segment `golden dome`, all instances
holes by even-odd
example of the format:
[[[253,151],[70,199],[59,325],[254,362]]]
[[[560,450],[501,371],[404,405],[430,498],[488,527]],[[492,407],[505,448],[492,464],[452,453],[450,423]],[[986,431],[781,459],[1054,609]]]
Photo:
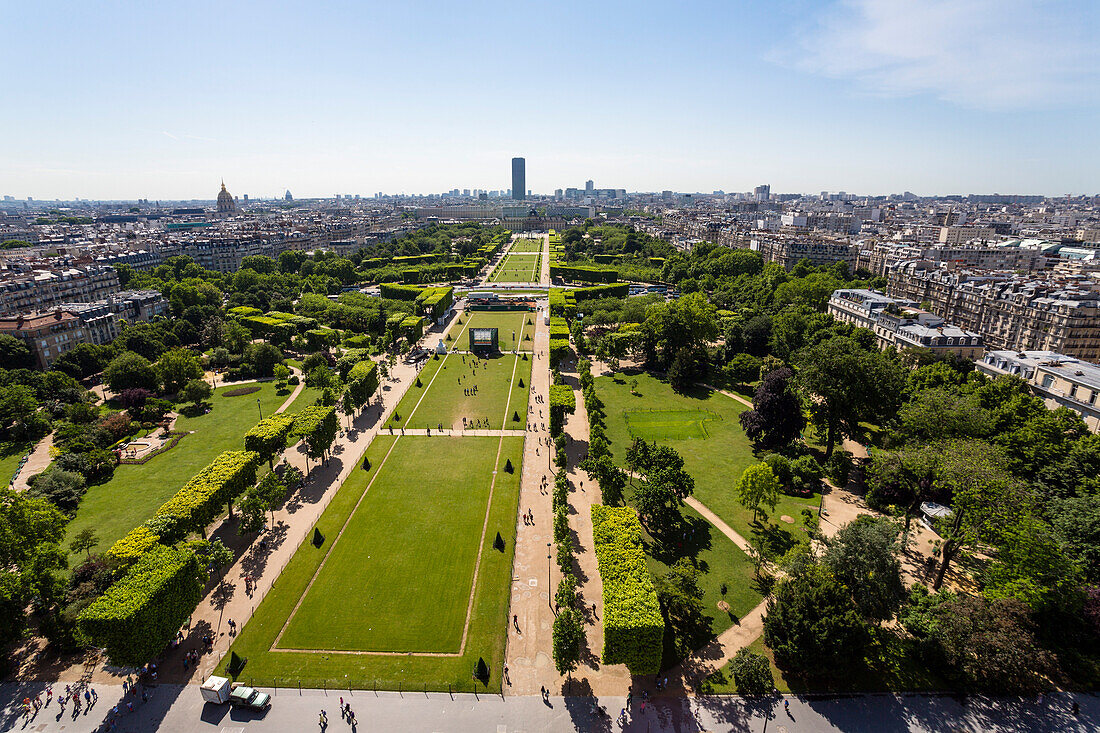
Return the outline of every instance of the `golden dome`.
[[[227,190],[223,181],[222,180],[221,189],[217,197],[217,211],[222,212],[231,211],[235,210],[235,201],[232,195]]]

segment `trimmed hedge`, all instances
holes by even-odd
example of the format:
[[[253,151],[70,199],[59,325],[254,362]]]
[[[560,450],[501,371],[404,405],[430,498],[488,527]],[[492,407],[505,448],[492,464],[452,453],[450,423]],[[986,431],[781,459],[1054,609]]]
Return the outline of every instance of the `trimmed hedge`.
[[[315,459],[321,458],[334,440],[339,429],[339,425],[334,406],[315,405],[306,408],[296,414],[291,434],[304,437],[307,449],[307,455]]]
[[[423,337],[425,330],[425,318],[417,316],[410,316],[403,319],[400,324],[400,328],[402,332],[410,342],[414,342]]]
[[[616,270],[583,265],[573,265],[551,264],[550,269],[551,277],[559,277],[564,280],[597,283],[615,283],[619,276]]]
[[[596,557],[603,588],[603,612],[604,644],[602,659],[604,664],[625,663],[632,674],[649,675],[659,673],[663,649],[664,623],[657,596],[642,547],[642,528],[636,512],[632,508],[592,505],[591,512]]]
[[[271,460],[279,453],[286,448],[289,435],[294,422],[294,416],[283,413],[276,413],[271,416],[262,420],[247,432],[244,437],[245,450],[257,453],[261,460]]]
[[[133,564],[150,551],[160,540],[160,536],[144,525],[139,525],[122,538],[117,540],[106,553],[116,559],[124,567]]]
[[[552,316],[550,320],[549,329],[550,339],[561,338],[569,339],[570,333],[568,323],[564,317]]]
[[[424,315],[429,315],[434,319],[440,319],[454,302],[453,296],[454,288],[450,286],[425,289],[416,299],[421,308]]]
[[[382,298],[397,300],[414,300],[419,296],[423,289],[415,286],[392,283],[382,283],[380,286],[380,294]]]
[[[350,371],[348,375],[348,388],[356,405],[361,406],[367,402],[376,391],[379,385],[378,367],[376,363],[370,360],[358,362]]]
[[[549,341],[549,353],[551,366],[556,368],[564,358],[568,355],[570,349],[569,338],[551,338]]]
[[[573,414],[577,406],[573,389],[567,385],[552,384],[549,389],[550,434],[555,437],[561,433],[565,414]]]
[[[615,297],[624,298],[629,295],[629,283],[616,283],[618,284],[596,286],[581,288],[577,288],[572,291],[573,296],[578,303],[588,299],[609,298]]]
[[[186,621],[202,598],[201,572],[196,557],[189,551],[156,545],[141,557],[126,574],[78,615],[78,628],[96,646],[105,648],[112,664],[127,667],[139,667],[160,653]]]
[[[256,453],[251,451],[225,451],[184,485],[182,489],[157,510],[156,516],[169,516],[179,527],[202,533],[217,516],[223,507],[255,483],[257,466],[261,457]]]

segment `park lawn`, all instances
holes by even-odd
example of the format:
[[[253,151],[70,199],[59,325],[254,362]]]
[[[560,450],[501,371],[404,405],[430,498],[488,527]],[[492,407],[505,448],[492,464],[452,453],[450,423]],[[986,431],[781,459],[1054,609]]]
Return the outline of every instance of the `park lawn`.
[[[472,355],[449,354],[444,357],[429,359],[418,378],[418,383],[410,385],[386,426],[436,430],[440,423],[446,429],[463,429],[462,417],[472,421],[487,420],[489,429],[525,430],[532,361],[521,356],[503,355],[477,360],[480,365],[475,369]],[[477,384],[477,395],[465,395],[464,390]]]
[[[463,351],[469,351],[469,328],[489,328],[496,327],[498,331],[498,344],[501,352],[522,351],[532,352],[536,313],[524,311],[468,311],[453,323],[448,333],[445,342],[448,348]],[[517,337],[513,340],[513,332]]]
[[[776,664],[772,653],[760,635],[747,648],[768,658],[776,689],[782,694],[799,693],[850,693],[939,691],[953,688],[950,683],[920,661],[914,641],[897,630],[880,628],[873,631],[872,641],[861,663],[842,673],[828,675],[822,679],[808,680],[784,673]],[[712,674],[699,685],[699,692],[706,694],[737,694],[730,663]]]
[[[459,649],[499,441],[491,437],[408,437],[400,441],[377,475],[339,540],[330,535],[328,548],[303,547],[329,556],[280,640],[279,649],[307,649],[457,653]]]
[[[362,603],[360,596],[369,596],[372,586],[336,582],[325,592],[327,604],[314,607],[309,597],[320,590],[316,582],[298,614],[309,607],[315,627],[326,627],[330,635],[338,617],[341,633],[363,634],[350,625],[385,628],[388,643],[399,645],[400,626],[409,618],[419,625],[431,620],[444,628],[423,630],[423,641],[433,637],[437,643],[454,629],[445,619],[465,618],[472,568],[443,555],[453,551],[469,556],[471,543],[480,538],[488,487],[475,489],[480,503],[469,493],[474,483],[485,484],[483,471],[495,465],[497,472],[464,654],[454,656],[355,654],[271,651],[275,640],[320,563],[327,544],[319,550],[304,541],[230,649],[249,661],[238,679],[267,686],[347,687],[415,690],[472,690],[471,673],[480,658],[491,670],[487,690],[499,693],[505,644],[523,444],[522,437],[493,438],[398,437],[379,434],[365,452],[372,468],[354,472],[338,490],[316,526],[330,543],[356,506],[373,475],[380,474],[346,531],[371,532],[370,536],[354,537],[360,556],[372,554],[377,542],[397,553],[370,573],[346,568],[394,600],[367,601],[371,616],[337,610],[340,605]],[[437,512],[425,500],[425,486],[440,475],[439,455],[450,461],[448,484],[463,497],[449,497],[448,507],[465,500],[473,506],[457,513]],[[418,570],[419,561],[404,556],[428,552],[436,561]],[[404,539],[390,537],[397,521],[411,525],[399,533]],[[385,512],[388,522],[358,515]],[[445,586],[462,586],[465,577],[465,597]],[[503,551],[493,547],[498,532],[503,540]],[[508,460],[516,468],[512,474],[502,470]],[[443,545],[451,537],[462,547]],[[229,655],[218,666],[224,675]],[[498,442],[502,452],[494,465]],[[479,514],[471,527],[470,514]],[[430,522],[416,515],[430,514]],[[382,463],[396,441],[394,452]],[[456,535],[460,525],[468,531]],[[410,580],[409,572],[422,573]],[[333,551],[349,539],[346,535]],[[408,461],[418,461],[417,470]]]
[[[6,485],[11,482],[22,458],[34,447],[35,443],[28,441],[21,442],[7,441],[0,443],[0,485]]]
[[[542,251],[545,243],[543,239],[533,239],[519,238],[514,241],[509,253],[538,253]]]
[[[632,441],[631,428],[642,437],[668,445],[678,451],[685,461],[685,468],[695,481],[695,497],[746,539],[763,528],[753,521],[753,513],[738,502],[734,487],[743,470],[757,461],[752,444],[741,429],[738,418],[747,406],[719,392],[696,386],[686,393],[676,393],[665,379],[642,372],[629,372],[596,378],[595,384],[606,411],[606,430],[616,462],[625,467],[625,452]],[[775,511],[768,514],[769,523],[764,528],[768,536],[767,553],[773,556],[781,555],[794,542],[803,538],[801,511],[806,508],[816,511],[820,504],[820,493],[804,499],[781,494]],[[636,379],[638,385],[631,395],[630,383]],[[679,425],[682,437],[673,437]],[[794,523],[780,520],[786,514]],[[698,437],[704,431],[707,438]]]
[[[304,386],[301,392],[288,407],[284,412],[289,413],[296,413],[307,407],[314,405],[321,396],[323,391],[315,387]],[[284,400],[290,395],[295,387],[291,385],[291,392],[282,396]]]
[[[507,254],[490,277],[490,282],[534,282],[538,280],[541,261],[539,253],[529,254]]]
[[[192,417],[180,416],[176,422],[176,431],[194,431],[183,437],[175,447],[140,465],[119,465],[109,482],[88,487],[74,518],[67,527],[67,535],[63,546],[83,529],[92,528],[100,541],[94,551],[105,552],[117,540],[146,520],[190,479],[225,450],[243,450],[245,433],[260,420],[259,409],[268,417],[282,404],[287,396],[276,394],[275,382],[257,383],[259,391],[244,396],[224,397],[222,393],[242,387],[234,383],[218,388],[209,403],[212,407],[209,413]]]
[[[696,650],[701,648],[712,638],[727,630],[762,601],[762,597],[753,585],[754,565],[752,560],[731,540],[690,507],[684,506],[681,510],[688,535],[682,540],[663,544],[655,542],[647,533],[644,543],[649,569],[655,580],[664,576],[676,561],[684,557],[693,558],[699,571],[698,585],[703,591],[703,619],[705,626],[692,630],[673,630],[666,635],[662,669],[668,669],[682,661],[677,648]],[[719,609],[717,604],[723,600],[731,606],[728,612]],[[726,592],[722,593],[722,584],[726,584]],[[683,635],[682,640],[674,637],[678,634]]]

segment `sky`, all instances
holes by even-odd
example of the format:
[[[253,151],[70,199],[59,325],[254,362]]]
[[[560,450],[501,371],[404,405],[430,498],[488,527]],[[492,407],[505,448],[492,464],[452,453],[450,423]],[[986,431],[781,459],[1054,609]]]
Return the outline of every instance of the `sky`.
[[[768,182],[773,192],[956,193],[1096,194],[1100,189],[1100,1],[1077,0],[775,0],[771,2],[438,2],[69,2],[0,0],[0,193],[24,198],[161,199],[214,198],[222,179],[237,196],[361,194],[442,192],[454,188],[508,189],[511,156],[526,157],[528,188],[540,194],[594,180],[596,186],[641,191],[745,191]]]

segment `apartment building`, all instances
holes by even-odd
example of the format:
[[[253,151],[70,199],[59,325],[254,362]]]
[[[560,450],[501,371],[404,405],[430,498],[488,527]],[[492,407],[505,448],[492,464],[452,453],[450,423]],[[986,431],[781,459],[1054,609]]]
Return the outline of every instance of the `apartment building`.
[[[91,302],[102,300],[119,291],[119,283],[116,271],[111,267],[96,265],[86,265],[53,269],[33,269],[27,272],[11,270],[0,276],[0,314],[9,315],[47,310],[65,302]]]
[[[919,308],[915,302],[895,299],[877,291],[862,289],[837,289],[831,296],[826,311],[836,319],[874,332],[880,348],[893,347],[897,349],[922,348],[938,353],[953,353],[965,359],[980,358],[984,352],[984,340],[981,335],[946,323],[943,318]]]
[[[997,234],[996,229],[991,227],[961,226],[944,226],[939,228],[938,235],[938,240],[941,244],[958,245],[974,240],[993,239]]]
[[[73,314],[59,309],[48,312],[34,312],[26,314],[0,316],[0,333],[11,335],[26,342],[35,358],[38,368],[45,370],[60,356],[78,344],[86,341],[86,332],[80,318]]]
[[[123,291],[105,300],[89,303],[68,303],[60,305],[60,309],[79,318],[83,326],[88,342],[98,345],[110,343],[121,333],[126,324],[149,321],[156,317],[168,316],[169,310],[169,303],[158,291]]]
[[[989,348],[1003,350],[1056,352],[1087,361],[1100,359],[1100,283],[1085,277],[1046,275],[1020,275],[1014,272],[972,272],[919,261],[911,261],[892,267],[888,274],[888,295],[923,304],[932,312],[964,329],[980,333]]]
[[[1025,380],[1033,393],[1043,399],[1049,408],[1066,407],[1081,415],[1091,432],[1100,432],[1100,366],[1051,351],[1023,351],[998,350],[989,352],[975,365],[978,371],[988,376],[1015,375]]]
[[[851,267],[855,260],[853,245],[846,242],[815,238],[779,236],[762,236],[751,239],[750,248],[759,252],[765,261],[776,262],[789,271],[801,260],[807,260],[814,266],[829,265],[844,261]]]

